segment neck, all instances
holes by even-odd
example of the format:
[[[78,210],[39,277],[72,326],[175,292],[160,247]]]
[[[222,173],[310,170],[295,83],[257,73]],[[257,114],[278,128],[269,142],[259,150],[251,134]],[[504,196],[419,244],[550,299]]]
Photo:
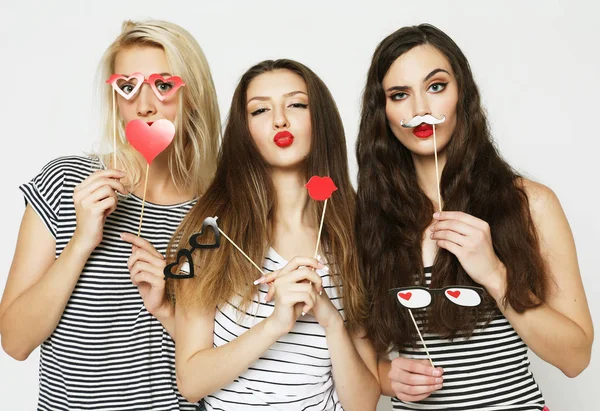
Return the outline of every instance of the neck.
[[[271,175],[276,195],[276,208],[273,222],[275,227],[280,226],[287,230],[291,230],[304,227],[310,227],[312,220],[308,210],[308,192],[304,185],[306,183],[304,175],[296,170],[292,171],[272,170]]]
[[[415,168],[419,185],[421,189],[432,202],[436,211],[440,210],[443,204],[439,204],[438,197],[438,182],[441,178],[441,174],[446,163],[446,156],[444,151],[439,153],[437,157],[438,161],[438,173],[436,173],[436,163],[434,155],[426,156],[412,155]]]
[[[150,202],[158,204],[174,204],[190,200],[194,197],[185,187],[176,187],[168,166],[168,162],[169,154],[167,149],[156,157],[150,166],[142,156],[138,155],[137,160],[140,173],[140,180],[133,191],[138,197],[143,198]],[[146,178],[148,179],[148,183],[146,184]],[[145,185],[147,189],[144,191]]]

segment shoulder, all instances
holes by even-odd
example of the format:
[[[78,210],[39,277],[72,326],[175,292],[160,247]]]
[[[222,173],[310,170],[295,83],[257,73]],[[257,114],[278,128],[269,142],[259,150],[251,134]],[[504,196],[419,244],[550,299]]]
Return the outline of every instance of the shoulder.
[[[549,216],[557,213],[558,212],[562,213],[562,207],[560,206],[560,202],[554,191],[549,187],[540,183],[524,178],[520,178],[516,183],[518,187],[522,188],[528,199],[530,211],[534,220],[539,220],[543,217]]]
[[[517,186],[523,189],[529,202],[529,209],[532,218],[535,224],[539,227],[543,224],[547,224],[553,221],[556,222],[566,219],[565,215],[557,195],[551,188],[540,183],[524,178],[520,178],[517,182]]]

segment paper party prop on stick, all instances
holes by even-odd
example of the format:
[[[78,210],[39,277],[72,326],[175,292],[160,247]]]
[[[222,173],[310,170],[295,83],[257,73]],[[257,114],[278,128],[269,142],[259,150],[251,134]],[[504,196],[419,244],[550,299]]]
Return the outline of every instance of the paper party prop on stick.
[[[454,304],[465,307],[474,307],[480,305],[485,291],[481,287],[461,286],[449,286],[442,288],[428,288],[420,286],[413,286],[411,287],[394,288],[389,290],[389,293],[396,295],[398,303],[403,307],[407,308],[432,367],[435,368],[429,352],[412,313],[412,309],[417,309],[424,308],[430,305],[434,295],[441,294],[447,299]]]
[[[194,271],[194,265],[192,255],[193,252],[198,249],[214,249],[220,247],[220,231],[217,222],[217,217],[208,217],[203,222],[201,231],[192,235],[189,240],[190,249],[184,248],[178,250],[176,261],[166,266],[163,271],[165,281],[167,278],[178,279],[192,278],[195,276]],[[200,242],[200,238],[208,232],[206,229],[211,229],[213,232],[215,240],[211,243],[206,243]],[[172,269],[178,266],[180,267],[177,274],[173,273]],[[181,259],[186,259],[182,264]]]
[[[405,128],[417,128],[412,132],[420,138],[426,138],[433,134],[434,151],[436,175],[439,210],[441,213],[442,209],[442,205],[440,187],[440,178],[438,161],[437,152],[436,125],[445,122],[446,118],[443,114],[440,119],[428,114],[423,116],[416,116],[406,123],[402,119],[400,125]]]
[[[320,201],[324,201],[324,205],[321,218],[320,223],[314,257],[317,258],[323,224],[328,200],[332,194],[337,188],[330,177],[325,177],[313,176],[305,186],[308,190],[309,195],[313,200]]]
[[[140,89],[144,83],[148,84],[158,99],[163,101],[176,93],[177,90],[185,84],[181,78],[177,76],[172,76],[165,78],[160,74],[155,73],[146,78],[143,73],[137,72],[127,77],[120,74],[113,74],[110,78],[106,80],[106,83],[111,85],[112,89],[113,140],[113,169],[116,169],[116,139],[117,131],[116,108],[116,93],[128,100],[134,97]]]
[[[231,239],[218,227],[217,221],[218,217],[207,217],[204,221],[200,232],[192,235],[189,240],[190,249],[179,249],[176,261],[166,266],[163,272],[165,280],[169,278],[177,279],[194,278],[194,264],[192,258],[192,253],[198,249],[214,249],[220,247],[220,236],[222,235],[260,272],[261,276],[264,274],[260,267]],[[200,238],[204,235],[207,227],[213,230],[216,240],[212,243],[204,243],[200,242]],[[173,268],[180,265],[181,257],[186,259],[180,267],[178,275],[172,272]]]
[[[175,132],[175,126],[168,120],[162,119],[149,123],[136,119],[129,122],[126,126],[125,132],[127,139],[133,148],[140,152],[147,162],[146,172],[141,213],[138,231],[138,238],[141,232],[146,192],[147,188],[149,167],[156,156],[166,149],[173,140]]]

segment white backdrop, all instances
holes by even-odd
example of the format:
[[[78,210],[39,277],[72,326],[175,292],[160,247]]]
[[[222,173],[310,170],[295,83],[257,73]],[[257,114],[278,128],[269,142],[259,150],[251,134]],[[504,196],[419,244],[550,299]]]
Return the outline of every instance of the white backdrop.
[[[380,40],[401,26],[430,22],[450,35],[467,55],[482,93],[497,144],[510,163],[531,178],[550,186],[561,200],[575,236],[583,278],[594,319],[600,318],[597,251],[600,234],[600,212],[592,212],[598,203],[597,156],[600,149],[598,127],[593,121],[599,113],[600,75],[598,3],[594,1],[508,1],[498,2],[460,1],[371,1],[362,3],[314,1],[209,2],[195,1],[84,1],[38,2],[0,0],[0,77],[2,84],[0,95],[2,201],[0,251],[0,292],[4,287],[14,249],[24,203],[17,186],[33,177],[45,163],[57,156],[90,150],[99,137],[97,113],[99,107],[93,87],[97,65],[105,48],[118,35],[122,20],[153,18],[170,20],[188,29],[203,47],[211,66],[224,120],[234,88],[241,74],[254,63],[267,58],[293,58],[311,67],[329,86],[339,106],[346,129],[352,176],[357,175],[354,148],[359,118],[359,101],[372,53]],[[555,368],[532,357],[533,370],[552,411],[590,411],[599,409],[595,397],[600,362],[595,357],[587,370],[575,379],[569,379]],[[17,362],[0,351],[0,410],[35,410],[37,398],[38,349],[24,362]],[[378,409],[390,410],[387,397]]]

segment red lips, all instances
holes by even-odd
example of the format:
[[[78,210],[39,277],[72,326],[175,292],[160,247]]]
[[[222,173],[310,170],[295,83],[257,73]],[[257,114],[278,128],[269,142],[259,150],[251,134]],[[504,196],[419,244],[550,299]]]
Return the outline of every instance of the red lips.
[[[338,190],[333,181],[330,177],[325,177],[313,176],[308,182],[305,186],[308,189],[309,195],[312,199],[319,201],[324,201],[328,199],[334,191]]]
[[[433,126],[429,124],[423,123],[422,124],[418,126],[413,129],[413,133],[416,137],[421,138],[427,138],[433,135]]]
[[[293,143],[294,137],[289,131],[281,131],[275,135],[274,140],[273,140],[276,145],[283,148],[283,147],[287,147],[291,145]]]

